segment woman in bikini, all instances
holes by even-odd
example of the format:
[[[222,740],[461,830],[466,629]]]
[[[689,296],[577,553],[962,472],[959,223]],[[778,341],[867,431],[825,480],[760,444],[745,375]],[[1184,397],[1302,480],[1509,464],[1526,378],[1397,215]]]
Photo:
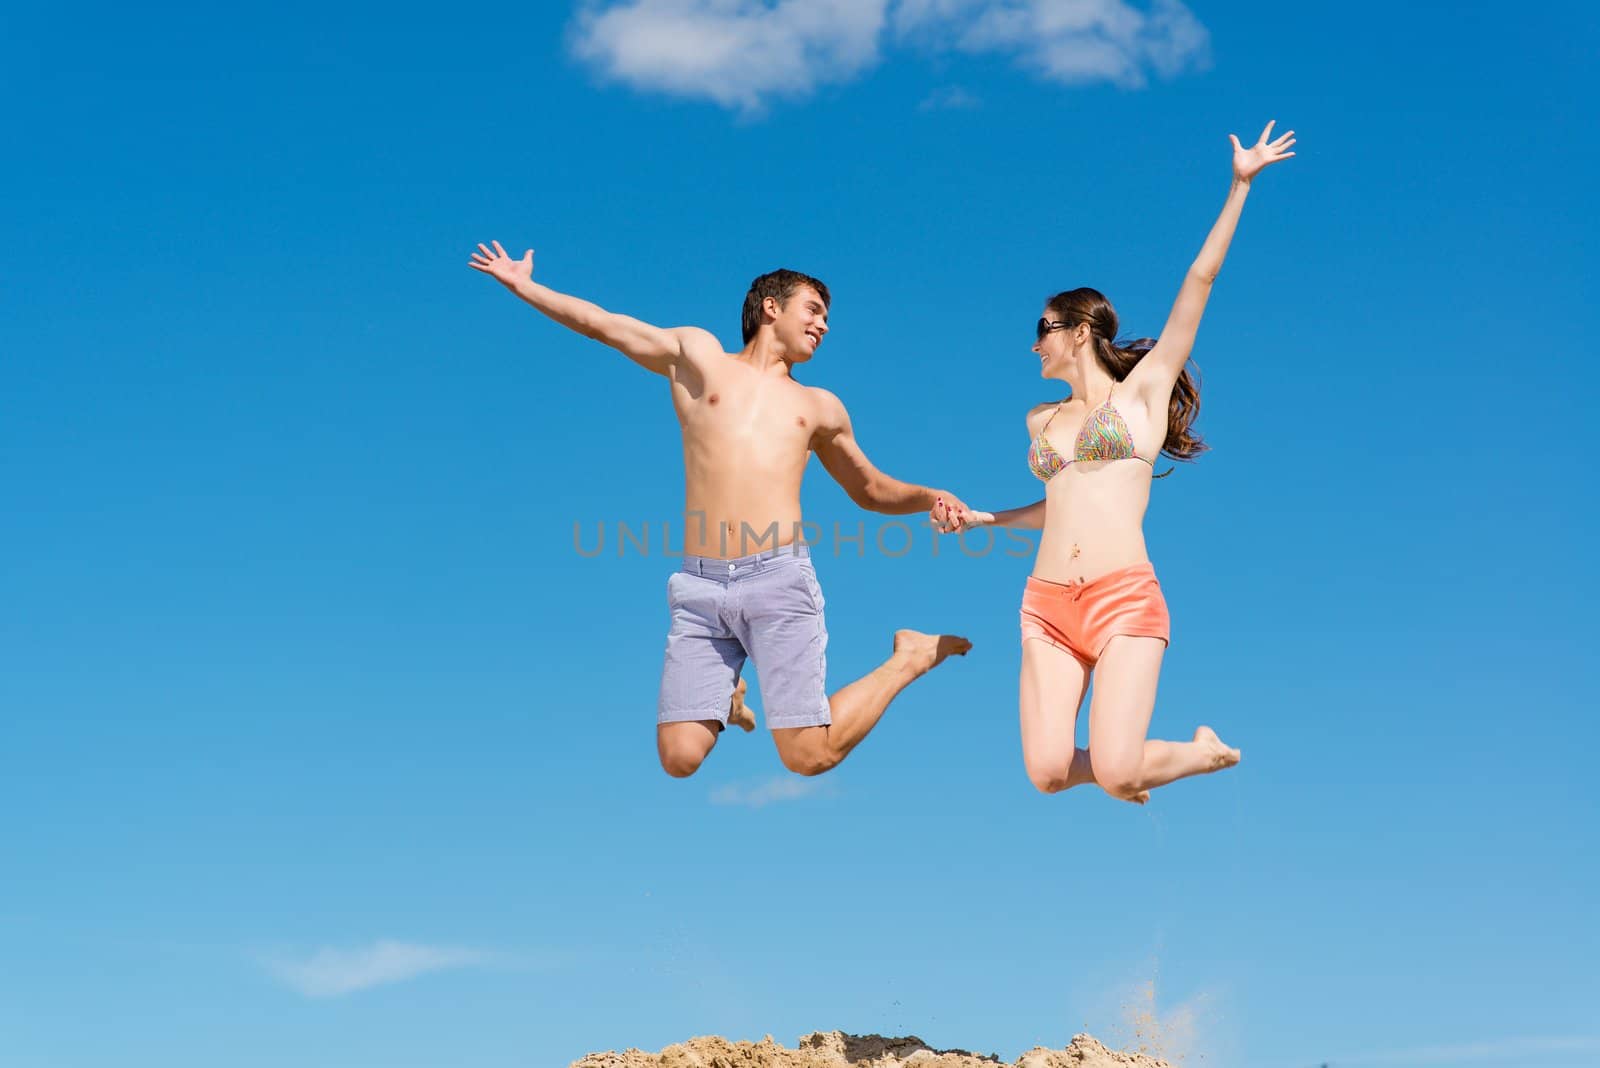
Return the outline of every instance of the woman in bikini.
[[[1037,406],[1027,415],[1030,469],[1046,486],[1041,502],[996,514],[948,510],[938,502],[930,518],[945,532],[985,523],[1043,530],[1036,562],[1022,598],[1021,738],[1027,775],[1046,794],[1093,782],[1114,796],[1142,804],[1153,787],[1238,764],[1240,753],[1203,725],[1187,743],[1147,739],[1161,664],[1170,633],[1168,611],[1141,532],[1157,454],[1188,461],[1207,448],[1190,429],[1199,408],[1198,382],[1187,366],[1202,313],[1237,225],[1251,182],[1266,167],[1292,156],[1293,131],[1269,142],[1273,122],[1248,149],[1233,136],[1233,180],[1225,205],[1183,283],[1160,338],[1119,344],[1117,314],[1103,295],[1087,287],[1060,293],[1047,301],[1035,335],[1042,377],[1065,381],[1072,391],[1066,400]],[[1095,685],[1089,713],[1089,749],[1075,747],[1076,719],[1092,675]]]

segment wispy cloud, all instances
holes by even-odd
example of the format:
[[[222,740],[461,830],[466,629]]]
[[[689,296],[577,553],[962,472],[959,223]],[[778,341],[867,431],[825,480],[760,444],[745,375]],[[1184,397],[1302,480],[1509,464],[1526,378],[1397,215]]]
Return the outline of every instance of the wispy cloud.
[[[1044,79],[1066,84],[1106,82],[1130,88],[1146,85],[1150,73],[1168,78],[1209,63],[1209,34],[1181,0],[1149,0],[1145,9],[1125,0],[583,0],[572,27],[573,53],[605,78],[643,90],[705,100],[749,114],[757,113],[774,97],[806,95],[820,85],[849,81],[879,63],[884,36],[925,50],[1005,54]]]
[[[1149,71],[1166,78],[1209,64],[1209,33],[1181,0],[1153,0],[1145,11],[1124,0],[899,0],[892,19],[896,32],[906,38],[970,53],[998,53],[1013,56],[1024,66],[1047,80],[1068,84],[1108,82],[1128,89],[1147,85]]]
[[[702,99],[747,112],[759,111],[767,97],[805,94],[820,84],[848,80],[875,63],[888,0],[782,0],[774,5],[756,0],[628,0],[616,3],[589,2],[580,9],[574,27],[574,53],[605,77],[637,88]]]
[[[494,959],[494,954],[466,948],[430,946],[381,939],[370,946],[351,949],[322,948],[303,958],[278,955],[263,956],[260,961],[276,978],[303,995],[315,998],[334,997],[381,985],[404,981],[430,972],[482,965]]]
[[[1557,1053],[1600,1053],[1600,1036],[1547,1036],[1516,1038],[1424,1047],[1408,1050],[1368,1054],[1343,1058],[1331,1063],[1344,1064],[1384,1064],[1397,1063],[1412,1064],[1451,1063],[1480,1060],[1507,1062],[1518,1062],[1537,1055]]]
[[[919,109],[923,111],[946,110],[974,110],[981,106],[981,99],[960,86],[947,86],[935,90],[920,102]]]
[[[795,776],[786,776],[771,779],[761,783],[752,785],[731,784],[718,789],[711,794],[711,801],[716,804],[741,806],[759,808],[772,803],[798,800],[819,795],[825,790],[826,783],[820,779]]]

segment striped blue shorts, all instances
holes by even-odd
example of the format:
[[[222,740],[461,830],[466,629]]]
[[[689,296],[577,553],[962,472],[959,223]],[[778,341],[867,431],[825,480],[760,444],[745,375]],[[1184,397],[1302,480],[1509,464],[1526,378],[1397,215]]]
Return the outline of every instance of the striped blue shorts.
[[[715,720],[726,727],[733,689],[748,657],[753,659],[759,677],[762,709],[769,730],[830,724],[831,716],[825,687],[827,634],[824,617],[824,600],[806,545],[799,543],[732,560],[685,556],[682,570],[668,578],[670,621],[658,705],[658,723]]]

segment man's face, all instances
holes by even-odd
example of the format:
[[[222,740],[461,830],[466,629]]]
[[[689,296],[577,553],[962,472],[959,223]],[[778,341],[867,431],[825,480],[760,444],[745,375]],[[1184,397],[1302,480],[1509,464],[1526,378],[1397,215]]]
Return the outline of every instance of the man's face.
[[[803,362],[811,358],[829,328],[827,322],[828,310],[820,295],[810,286],[800,286],[795,289],[786,302],[780,305],[773,299],[767,308],[774,316],[773,327],[776,338],[794,362]]]

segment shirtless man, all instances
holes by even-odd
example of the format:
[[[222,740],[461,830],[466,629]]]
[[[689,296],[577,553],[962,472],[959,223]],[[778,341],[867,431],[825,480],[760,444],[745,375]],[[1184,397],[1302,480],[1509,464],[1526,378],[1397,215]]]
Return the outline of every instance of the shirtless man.
[[[754,280],[741,315],[744,348],[730,355],[707,330],[693,327],[659,328],[533,282],[531,249],[518,261],[496,242],[473,253],[470,266],[493,277],[526,303],[562,325],[616,349],[648,371],[667,377],[682,433],[686,481],[686,525],[683,569],[669,578],[670,625],[660,691],[657,738],[661,766],[670,776],[685,777],[697,770],[729,721],[752,730],[754,717],[743,707],[741,671],[747,656],[755,658],[769,727],[785,767],[802,775],[817,775],[837,765],[874,727],[896,694],[952,654],[964,655],[971,647],[964,638],[898,630],[890,658],[870,673],[830,696],[826,694],[824,601],[801,533],[800,485],[811,451],[858,506],[897,516],[927,511],[939,504],[965,512],[964,505],[950,493],[894,480],[874,467],[854,439],[848,413],[835,394],[794,381],[792,368],[811,359],[827,332],[829,293],[821,282],[793,271],[779,270]]]

